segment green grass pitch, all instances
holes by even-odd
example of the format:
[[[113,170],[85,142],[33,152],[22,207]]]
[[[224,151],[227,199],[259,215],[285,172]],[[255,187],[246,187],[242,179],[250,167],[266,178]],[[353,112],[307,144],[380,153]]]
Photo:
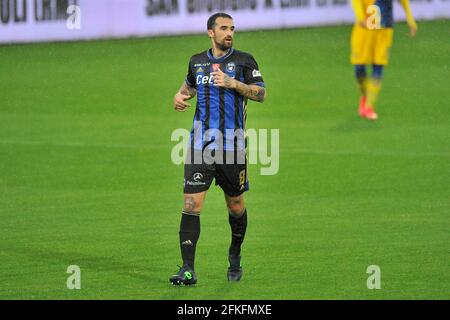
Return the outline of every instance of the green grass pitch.
[[[251,52],[259,62],[268,90],[268,100],[263,104],[249,102],[247,128],[280,128],[280,170],[276,176],[259,175],[260,165],[249,166],[251,191],[245,195],[250,220],[243,253],[244,278],[239,284],[226,281],[227,256],[230,234],[223,195],[219,188],[211,187],[201,218],[202,228],[197,250],[196,270],[200,281],[195,287],[173,287],[167,281],[179,263],[178,229],[182,204],[183,168],[170,162],[171,134],[176,127],[190,129],[193,112],[175,113],[171,99],[185,77],[189,56],[210,47],[206,35],[84,42],[0,46],[0,299],[450,299],[449,259],[450,201],[450,69],[448,32],[450,25],[448,21],[421,22],[417,39],[408,39],[406,24],[397,24],[390,65],[386,68],[378,109],[380,120],[374,123],[362,120],[357,115],[357,89],[348,60],[350,26],[236,33],[235,48]],[[81,290],[66,289],[68,265],[78,265],[81,269]],[[370,264],[381,267],[381,290],[369,290],[366,285]]]

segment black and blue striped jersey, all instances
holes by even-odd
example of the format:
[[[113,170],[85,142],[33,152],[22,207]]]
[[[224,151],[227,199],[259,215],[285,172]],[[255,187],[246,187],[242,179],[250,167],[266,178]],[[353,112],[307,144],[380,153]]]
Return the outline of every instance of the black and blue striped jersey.
[[[236,130],[243,132],[245,128],[247,99],[234,90],[220,87],[215,87],[213,77],[211,73],[219,68],[229,76],[250,86],[250,84],[265,87],[263,79],[257,63],[251,54],[240,51],[230,48],[227,54],[219,58],[213,57],[211,49],[192,56],[190,60],[186,81],[187,85],[197,89],[197,98],[196,109],[194,117],[194,124],[191,133],[191,145],[198,150],[202,150],[206,147],[211,148],[218,148],[217,137],[221,137],[224,141],[221,145],[227,151],[245,148],[244,144],[237,142],[234,135]]]

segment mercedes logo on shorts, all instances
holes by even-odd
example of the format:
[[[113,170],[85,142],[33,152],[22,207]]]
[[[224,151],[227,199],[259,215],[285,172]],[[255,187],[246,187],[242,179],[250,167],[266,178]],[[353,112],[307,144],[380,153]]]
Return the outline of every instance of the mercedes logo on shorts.
[[[198,182],[203,179],[203,175],[202,174],[197,172],[198,173],[194,173],[193,176],[193,178],[195,182]]]

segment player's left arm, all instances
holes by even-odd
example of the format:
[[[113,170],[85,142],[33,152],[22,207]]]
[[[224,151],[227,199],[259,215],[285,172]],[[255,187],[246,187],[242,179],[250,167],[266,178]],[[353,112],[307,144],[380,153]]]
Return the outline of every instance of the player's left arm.
[[[216,71],[211,73],[214,78],[214,86],[226,88],[236,90],[238,93],[247,98],[255,101],[262,102],[266,99],[266,92],[265,88],[254,84],[250,84],[248,85],[244,83],[232,78],[223,72],[223,71],[219,69]]]
[[[410,36],[413,37],[414,37],[418,29],[417,23],[416,22],[412,14],[411,7],[410,9],[410,4],[409,0],[400,0],[402,6],[405,12],[408,26],[409,26],[410,32]]]
[[[234,88],[237,92],[245,97],[255,101],[263,103],[266,98],[266,92],[265,88],[257,85],[252,84],[248,85],[239,81],[232,79],[235,83],[235,88]]]

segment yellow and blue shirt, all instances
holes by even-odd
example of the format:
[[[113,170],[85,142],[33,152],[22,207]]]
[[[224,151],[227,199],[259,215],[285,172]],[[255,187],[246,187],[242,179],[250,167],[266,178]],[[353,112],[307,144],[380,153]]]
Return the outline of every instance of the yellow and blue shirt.
[[[368,8],[373,5],[377,6],[379,8],[380,18],[380,28],[392,28],[394,23],[393,14],[393,0],[352,0],[352,4],[356,19],[357,22],[366,21],[372,13],[368,12]],[[408,24],[411,25],[416,25],[414,18],[413,18],[409,3],[409,0],[400,0],[401,3],[405,11]]]

